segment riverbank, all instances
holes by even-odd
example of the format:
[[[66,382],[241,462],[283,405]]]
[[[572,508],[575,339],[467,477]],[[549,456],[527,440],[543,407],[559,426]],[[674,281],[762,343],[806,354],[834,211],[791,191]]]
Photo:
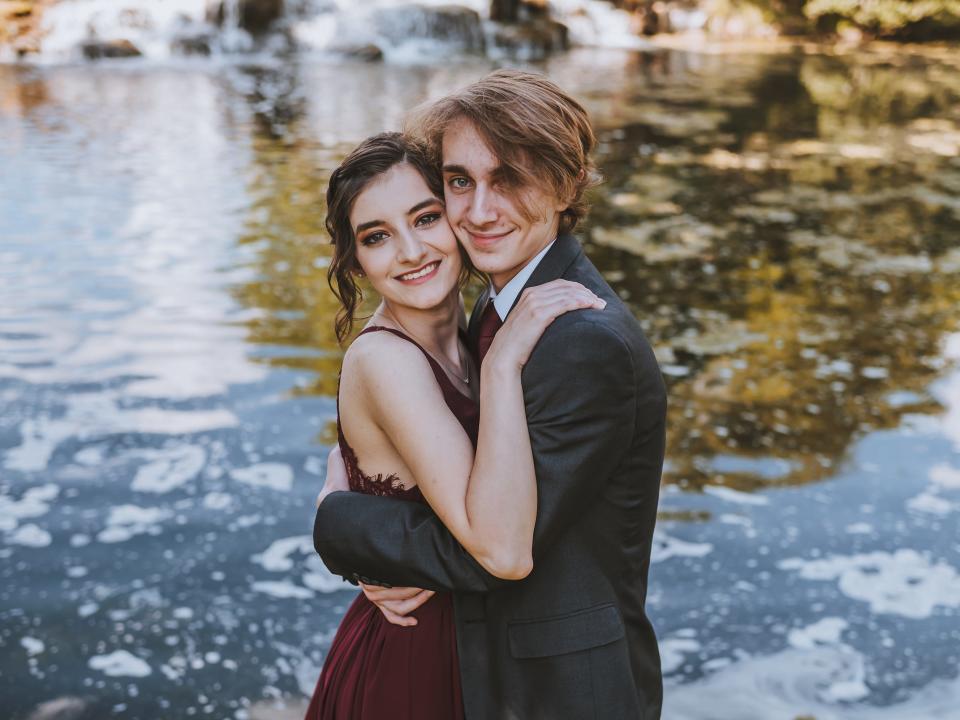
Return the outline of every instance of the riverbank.
[[[943,38],[953,32],[952,15],[946,14],[940,25],[927,23],[929,42],[915,43],[921,33],[906,33],[894,41],[878,27],[839,20],[837,13],[807,23],[770,12],[760,0],[735,6],[721,0],[705,0],[697,4],[662,2],[647,3],[592,0],[559,0],[548,7],[540,1],[526,5],[517,22],[491,22],[487,0],[462,0],[458,4],[437,0],[376,0],[362,7],[347,2],[311,0],[180,0],[160,6],[136,0],[109,3],[98,0],[0,0],[0,61],[50,63],[142,56],[150,58],[258,51],[270,55],[323,51],[351,60],[417,62],[458,55],[540,60],[574,46],[682,49],[705,53],[780,52],[785,48],[799,48],[807,52],[840,53],[858,49],[888,46],[913,53],[930,46],[933,58],[956,49],[956,44]]]

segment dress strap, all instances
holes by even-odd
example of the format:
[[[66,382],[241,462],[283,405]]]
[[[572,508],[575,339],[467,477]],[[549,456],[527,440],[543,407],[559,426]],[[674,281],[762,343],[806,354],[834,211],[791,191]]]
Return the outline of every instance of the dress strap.
[[[388,332],[411,343],[418,348],[428,361],[438,382],[442,387],[446,387],[453,390],[458,393],[462,394],[453,384],[446,372],[439,363],[429,352],[413,339],[404,333],[396,329],[383,326],[367,326],[358,336],[366,333],[383,331]],[[462,338],[462,329],[460,332]]]

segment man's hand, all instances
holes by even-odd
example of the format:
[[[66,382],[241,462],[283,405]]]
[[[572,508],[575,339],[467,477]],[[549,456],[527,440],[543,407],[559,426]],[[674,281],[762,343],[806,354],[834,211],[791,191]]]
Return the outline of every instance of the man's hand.
[[[424,590],[417,588],[387,588],[375,585],[370,585],[359,583],[360,587],[367,598],[380,609],[385,618],[392,624],[405,627],[412,627],[418,624],[415,617],[408,617],[410,613],[417,609],[434,595],[434,591]]]
[[[349,490],[349,483],[344,462],[340,450],[339,445],[335,445],[328,455],[326,475],[325,483],[316,500],[316,506],[319,507],[324,498],[332,492]]]

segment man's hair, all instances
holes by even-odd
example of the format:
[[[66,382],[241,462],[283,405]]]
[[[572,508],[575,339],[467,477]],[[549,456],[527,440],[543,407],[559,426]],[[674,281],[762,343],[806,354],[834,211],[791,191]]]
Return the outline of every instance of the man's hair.
[[[508,189],[534,188],[559,199],[569,207],[561,213],[560,232],[570,232],[586,214],[585,190],[598,182],[599,177],[591,156],[596,140],[587,112],[575,99],[542,75],[514,70],[497,70],[471,85],[415,110],[407,122],[407,131],[423,137],[440,166],[443,135],[453,122],[469,120],[499,162],[497,177]],[[534,217],[521,191],[518,200],[521,210],[530,221]]]

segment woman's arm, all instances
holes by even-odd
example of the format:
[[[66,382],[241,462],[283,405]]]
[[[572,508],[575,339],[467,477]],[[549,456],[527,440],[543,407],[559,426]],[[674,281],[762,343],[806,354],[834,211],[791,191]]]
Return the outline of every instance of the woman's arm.
[[[602,306],[602,301],[578,284],[557,281],[526,291],[494,341],[481,369],[481,414],[477,456],[456,418],[448,409],[431,370],[419,351],[409,343],[385,334],[369,335],[356,342],[344,367],[343,384],[350,397],[360,397],[367,412],[388,437],[439,518],[466,550],[491,574],[504,579],[520,579],[532,570],[532,542],[537,502],[535,476],[519,373],[544,329],[561,313],[580,308]]]

